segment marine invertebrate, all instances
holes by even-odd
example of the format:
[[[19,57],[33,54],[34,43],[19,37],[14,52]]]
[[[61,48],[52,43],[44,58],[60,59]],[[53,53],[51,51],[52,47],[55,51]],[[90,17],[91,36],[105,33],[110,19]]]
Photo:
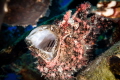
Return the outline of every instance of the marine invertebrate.
[[[88,63],[92,58],[93,54],[94,56],[94,51],[96,44],[98,36],[102,33],[106,33],[107,31],[112,29],[113,25],[111,21],[103,17],[95,15],[90,13],[91,6],[89,2],[86,2],[77,7],[77,10],[76,10],[73,15],[71,10],[67,11],[62,20],[59,21],[57,25],[44,25],[37,28],[32,31],[26,38],[26,43],[27,43],[29,47],[28,47],[32,52],[31,54],[36,57],[37,57],[38,61],[37,60],[38,65],[37,68],[47,79],[52,80],[71,80],[75,79],[73,75],[74,75],[74,73],[80,70],[84,67],[86,67]]]
[[[114,0],[110,1],[100,1],[97,5],[98,10],[94,12],[97,14],[105,17],[114,18],[120,18],[120,1]]]

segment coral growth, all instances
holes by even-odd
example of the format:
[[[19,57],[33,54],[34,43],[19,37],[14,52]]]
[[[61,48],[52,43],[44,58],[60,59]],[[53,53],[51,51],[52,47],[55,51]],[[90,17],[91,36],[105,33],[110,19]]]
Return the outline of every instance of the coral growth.
[[[37,69],[47,78],[45,79],[54,80],[71,80],[75,79],[73,74],[87,66],[88,63],[92,58],[94,52],[95,46],[97,46],[96,42],[99,35],[107,32],[107,31],[112,29],[113,25],[111,21],[103,17],[98,16],[94,14],[90,13],[91,8],[91,4],[87,2],[84,3],[77,7],[77,9],[73,15],[71,10],[67,11],[62,20],[58,22],[58,25],[50,25],[52,26],[44,25],[39,27],[33,30],[30,34],[26,39],[27,44],[29,45],[29,49],[32,51],[32,55],[38,58],[38,64]],[[47,37],[42,37],[42,39],[40,38],[39,37],[37,34],[44,36],[42,32],[43,31],[48,30],[50,31],[56,36],[54,40],[55,40],[54,43],[51,43],[52,40],[51,37],[46,34]],[[52,57],[52,59],[48,60],[48,58],[51,58],[49,55],[54,55],[54,57]],[[40,42],[38,41],[39,42],[35,41],[39,38]],[[37,46],[37,48],[35,44],[36,42],[38,43]],[[43,47],[45,48],[41,48],[41,45],[45,46]],[[49,51],[49,49],[52,49],[52,51]]]
[[[110,0],[112,1],[101,1],[97,3],[97,6],[98,10],[94,12],[97,13],[95,14],[101,15],[106,17],[115,19],[116,18],[120,18],[120,6],[119,8],[120,4],[120,1],[115,0],[117,1],[113,0]]]

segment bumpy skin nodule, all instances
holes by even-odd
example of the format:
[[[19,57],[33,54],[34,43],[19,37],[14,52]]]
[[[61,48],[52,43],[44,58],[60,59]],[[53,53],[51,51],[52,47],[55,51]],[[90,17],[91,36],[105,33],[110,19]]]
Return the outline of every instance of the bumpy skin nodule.
[[[46,25],[40,26],[41,28],[44,26],[48,26],[47,28],[51,31],[57,36],[55,49],[54,54],[56,54],[52,60],[49,61],[42,56],[47,53],[39,53],[41,52],[40,50],[35,48],[32,44],[33,43],[26,43],[30,45],[29,49],[33,52],[31,54],[36,57],[37,57],[38,61],[37,69],[44,75],[46,79],[53,80],[73,80],[75,79],[74,74],[75,73],[80,70],[82,70],[82,68],[87,66],[88,62],[91,60],[91,56],[93,56],[94,51],[96,44],[97,39],[100,34],[112,29],[112,22],[107,19],[104,18],[93,14],[91,16],[89,11],[91,7],[90,3],[86,2],[77,7],[77,9],[73,16],[70,10],[64,15],[63,20],[59,21],[58,25]]]

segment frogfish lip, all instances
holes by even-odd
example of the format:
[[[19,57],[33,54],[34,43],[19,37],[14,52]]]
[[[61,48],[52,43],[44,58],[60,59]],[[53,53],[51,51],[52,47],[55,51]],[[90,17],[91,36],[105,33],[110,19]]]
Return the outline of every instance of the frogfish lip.
[[[49,61],[55,58],[55,57],[57,53],[56,49],[57,45],[58,41],[57,43],[58,40],[56,35],[49,27],[51,26],[45,25],[43,26],[38,27],[31,31],[29,35],[27,36],[25,40],[27,45],[28,45],[30,50],[34,53],[38,55],[37,57],[40,56],[43,60],[48,61]]]

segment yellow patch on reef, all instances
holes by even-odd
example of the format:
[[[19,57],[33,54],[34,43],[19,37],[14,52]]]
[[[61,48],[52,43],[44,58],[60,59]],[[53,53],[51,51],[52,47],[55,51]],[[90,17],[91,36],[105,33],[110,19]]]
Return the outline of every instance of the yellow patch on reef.
[[[6,49],[1,50],[1,53],[7,53],[7,54],[11,53],[11,52],[13,48],[11,47],[9,47]]]

